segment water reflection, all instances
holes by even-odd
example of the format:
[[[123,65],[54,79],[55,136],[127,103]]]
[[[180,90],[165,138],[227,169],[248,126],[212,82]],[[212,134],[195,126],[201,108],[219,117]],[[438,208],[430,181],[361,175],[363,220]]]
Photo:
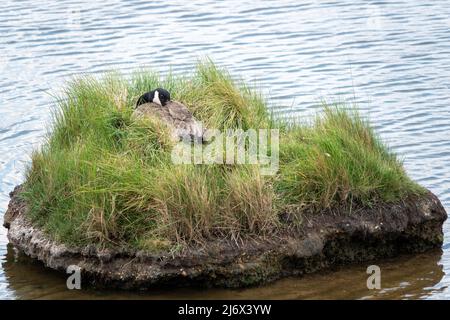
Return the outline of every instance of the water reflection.
[[[389,260],[370,262],[381,267],[381,290],[369,290],[366,286],[367,275],[365,270],[369,264],[341,267],[334,270],[329,270],[319,274],[312,274],[297,278],[285,278],[264,286],[241,289],[197,289],[183,288],[175,290],[165,289],[152,290],[145,292],[104,291],[91,288],[84,288],[80,290],[68,290],[65,285],[66,278],[64,274],[46,269],[42,264],[19,253],[9,244],[7,254],[2,264],[9,289],[15,298],[24,299],[148,299],[375,299],[404,298],[413,299],[426,298],[443,289],[435,288],[445,275],[441,261],[442,250],[437,250],[423,254],[402,257]]]

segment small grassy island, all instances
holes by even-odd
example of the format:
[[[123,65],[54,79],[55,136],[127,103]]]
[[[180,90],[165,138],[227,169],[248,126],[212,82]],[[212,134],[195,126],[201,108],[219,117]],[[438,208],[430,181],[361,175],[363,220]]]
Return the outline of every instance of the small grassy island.
[[[162,79],[154,72],[140,71],[127,78],[113,72],[101,78],[81,77],[70,82],[61,98],[51,129],[43,146],[34,152],[24,183],[14,191],[5,222],[11,243],[52,268],[62,270],[71,264],[79,264],[88,280],[94,284],[128,288],[144,288],[156,284],[178,284],[203,283],[209,285],[244,286],[274,279],[284,275],[299,274],[338,264],[391,256],[405,252],[417,252],[442,245],[442,225],[447,215],[437,198],[407,176],[400,161],[380,140],[368,123],[352,107],[324,105],[316,118],[302,122],[273,118],[262,96],[209,61],[198,63],[195,73],[185,77],[169,75]],[[163,123],[149,119],[136,119],[131,116],[137,99],[142,93],[157,87],[167,88],[176,100],[182,102],[205,127],[220,129],[279,129],[279,168],[275,175],[262,175],[256,164],[213,164],[179,165],[170,161],[174,143]]]

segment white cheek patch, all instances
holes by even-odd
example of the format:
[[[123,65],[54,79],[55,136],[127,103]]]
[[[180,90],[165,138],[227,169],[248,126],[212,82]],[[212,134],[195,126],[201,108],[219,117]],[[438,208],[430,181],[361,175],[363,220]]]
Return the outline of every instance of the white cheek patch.
[[[154,94],[153,102],[162,106],[162,104],[159,97],[159,93],[156,89],[155,91]]]

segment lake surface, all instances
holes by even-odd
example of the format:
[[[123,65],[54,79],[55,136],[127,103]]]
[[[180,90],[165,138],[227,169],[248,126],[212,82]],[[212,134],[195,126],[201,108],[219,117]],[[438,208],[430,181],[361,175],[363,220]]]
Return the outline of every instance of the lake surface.
[[[23,1],[1,0],[0,9],[0,220],[7,207],[10,191],[23,180],[24,169],[30,160],[29,153],[42,143],[53,105],[53,96],[73,74],[88,73],[96,74],[113,69],[128,73],[136,67],[149,66],[164,73],[170,68],[177,73],[189,73],[198,58],[209,56],[218,64],[229,68],[231,72],[257,84],[268,97],[274,111],[281,116],[292,115],[305,118],[316,109],[321,99],[357,102],[363,113],[368,115],[377,131],[402,158],[409,174],[417,181],[437,194],[450,213],[450,4],[448,0],[435,1],[425,4],[418,0],[392,1],[200,1],[188,3],[184,1],[63,1]],[[39,264],[19,256],[7,245],[6,230],[0,227],[0,299],[59,298],[294,298],[353,298],[450,299],[450,222],[446,222],[444,248],[429,253],[378,262],[382,272],[382,290],[376,291],[366,289],[366,265],[353,266],[299,278],[281,280],[265,286],[242,290],[157,290],[145,293],[110,292],[89,290],[71,291],[66,289],[64,275],[47,270]]]

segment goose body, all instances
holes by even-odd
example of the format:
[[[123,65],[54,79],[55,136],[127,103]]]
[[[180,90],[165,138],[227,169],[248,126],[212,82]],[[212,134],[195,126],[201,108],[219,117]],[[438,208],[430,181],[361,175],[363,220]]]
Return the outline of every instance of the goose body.
[[[133,116],[140,117],[153,116],[157,116],[169,125],[173,131],[173,138],[176,140],[184,140],[198,142],[203,142],[203,129],[201,125],[194,117],[187,107],[181,103],[176,101],[167,101],[163,106],[154,102],[150,102],[138,105],[133,114]]]

